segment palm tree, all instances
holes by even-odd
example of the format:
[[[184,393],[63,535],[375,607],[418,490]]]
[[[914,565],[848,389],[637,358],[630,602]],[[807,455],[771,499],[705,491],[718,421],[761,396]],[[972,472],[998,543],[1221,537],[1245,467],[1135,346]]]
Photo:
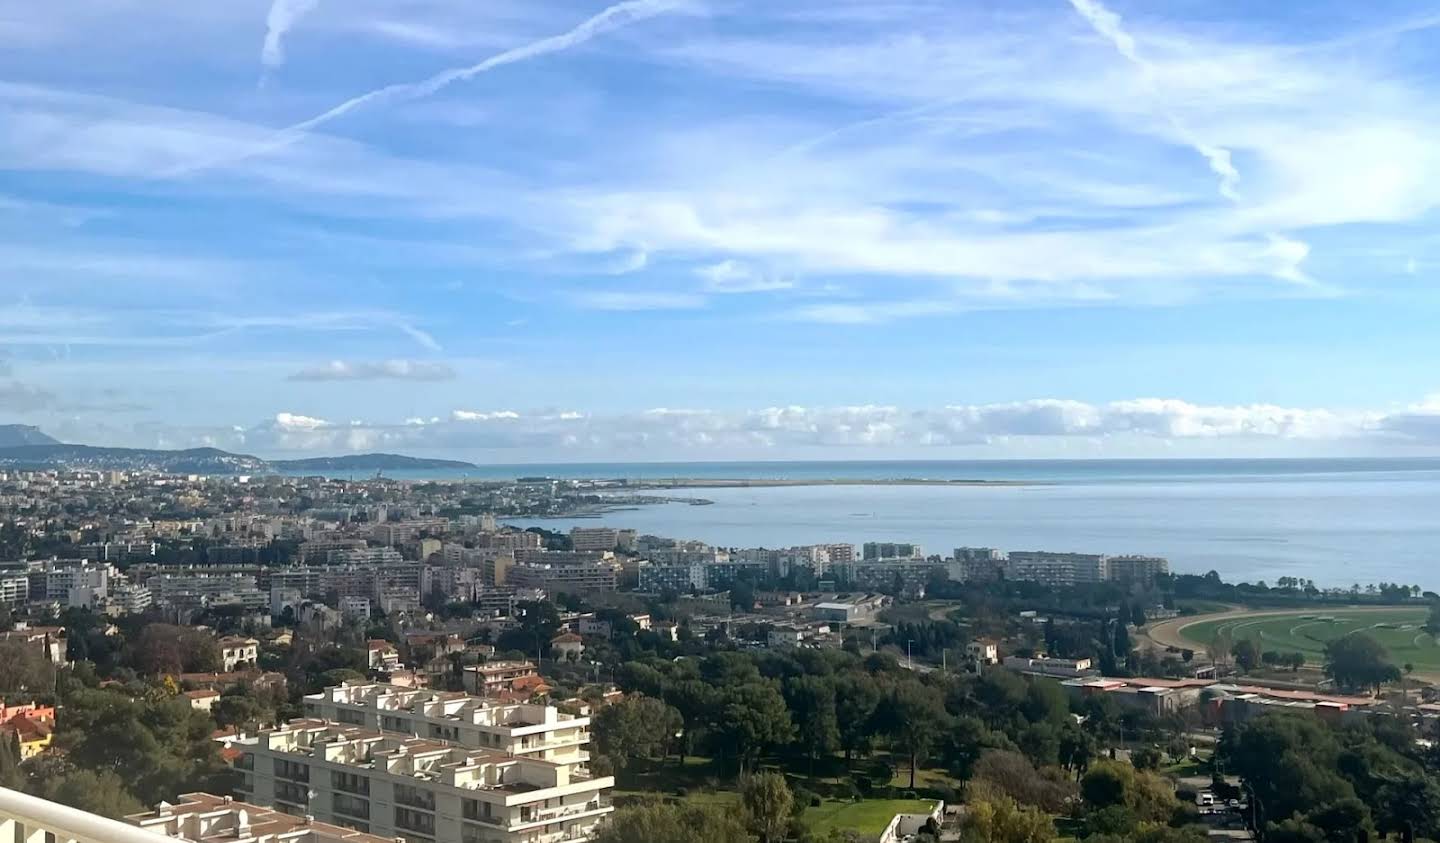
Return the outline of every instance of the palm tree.
[[[1409,676],[1414,670],[1414,665],[1408,662],[1403,665],[1402,688],[1402,700],[1404,704],[1408,704],[1408,690],[1405,678]]]

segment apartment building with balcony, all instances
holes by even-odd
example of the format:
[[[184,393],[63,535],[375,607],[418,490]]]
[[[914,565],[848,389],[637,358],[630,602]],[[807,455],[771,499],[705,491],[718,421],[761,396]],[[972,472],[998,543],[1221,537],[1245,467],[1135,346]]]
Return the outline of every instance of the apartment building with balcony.
[[[317,822],[313,820],[207,793],[187,793],[180,796],[176,804],[162,802],[155,810],[125,817],[126,822],[150,834],[160,834],[176,840],[210,843],[394,843],[394,840],[360,832],[338,825]]]
[[[238,792],[248,801],[272,806],[285,813],[337,824],[385,837],[402,837],[409,843],[566,843],[590,840],[613,809],[605,792],[615,784],[612,777],[595,777],[581,764],[564,764],[379,731],[322,720],[305,719],[235,741],[233,748],[240,750]]]
[[[590,718],[568,715],[551,706],[525,703],[503,703],[463,693],[412,689],[380,683],[340,685],[303,698],[306,717],[335,721],[378,731],[451,742],[466,748],[487,750],[565,765],[582,766],[590,759],[586,749],[590,739]]]
[[[497,661],[474,665],[467,665],[462,668],[463,685],[466,691],[483,696],[491,696],[512,689],[516,681],[537,676],[538,672],[535,663],[528,661]]]

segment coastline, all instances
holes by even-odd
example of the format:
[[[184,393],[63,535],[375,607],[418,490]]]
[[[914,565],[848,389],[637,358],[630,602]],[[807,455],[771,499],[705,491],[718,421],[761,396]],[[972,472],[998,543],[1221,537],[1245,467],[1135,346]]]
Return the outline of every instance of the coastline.
[[[625,489],[734,488],[801,487],[816,486],[952,486],[967,487],[990,486],[1002,487],[1051,485],[1049,481],[915,478],[675,478],[634,481],[622,481]]]

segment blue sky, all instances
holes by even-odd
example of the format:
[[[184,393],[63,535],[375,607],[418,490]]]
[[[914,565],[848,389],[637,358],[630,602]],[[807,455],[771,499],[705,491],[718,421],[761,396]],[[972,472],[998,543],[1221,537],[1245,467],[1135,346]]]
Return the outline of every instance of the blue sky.
[[[1440,201],[1439,15],[1419,4],[1043,2],[632,0],[628,2],[237,0],[80,0],[63,6],[0,0],[0,422],[35,423],[67,441],[171,447],[207,444],[270,455],[380,449],[494,460],[1402,454],[1440,453],[1437,205]]]

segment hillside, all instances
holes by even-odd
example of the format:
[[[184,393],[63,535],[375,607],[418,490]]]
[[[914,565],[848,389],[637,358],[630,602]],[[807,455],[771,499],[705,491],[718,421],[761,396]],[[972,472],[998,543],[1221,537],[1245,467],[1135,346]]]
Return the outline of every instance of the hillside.
[[[150,471],[184,474],[248,474],[263,473],[269,467],[265,461],[253,456],[234,454],[212,448],[202,448],[174,451],[103,447],[80,445],[51,444],[14,447],[0,449],[0,467],[24,469],[53,469],[57,468],[132,471]]]
[[[37,427],[27,425],[12,424],[8,425],[0,425],[0,449],[28,446],[54,445],[61,444],[57,440],[40,431]]]
[[[287,460],[271,460],[270,465],[276,470],[292,472],[318,471],[322,472],[351,471],[443,470],[476,469],[476,465],[466,462],[450,460],[417,458],[392,454],[376,453],[355,455]]]
[[[464,470],[477,468],[473,464],[459,461],[417,458],[391,454],[365,454],[290,460],[268,461],[251,455],[237,454],[213,448],[178,450],[140,449],[61,444],[34,428],[19,426],[0,427],[0,436],[19,429],[12,439],[33,438],[41,441],[0,447],[0,468],[40,470],[55,469],[76,469],[161,472],[176,474],[262,474],[275,472],[296,473],[312,472],[322,473],[430,470]]]

